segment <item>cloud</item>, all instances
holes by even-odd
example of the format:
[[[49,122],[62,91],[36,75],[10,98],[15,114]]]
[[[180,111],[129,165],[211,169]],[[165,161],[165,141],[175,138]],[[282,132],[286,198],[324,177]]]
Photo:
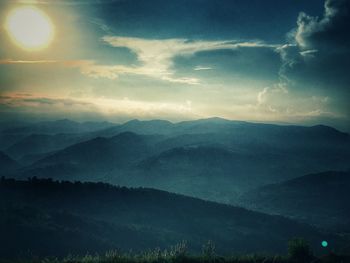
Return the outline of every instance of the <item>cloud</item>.
[[[198,66],[196,66],[196,68],[195,66],[193,70],[197,71],[206,70],[212,70],[212,67]]]
[[[345,120],[347,118],[342,113],[331,110],[329,107],[331,100],[328,96],[319,96],[315,95],[309,96],[300,96],[292,90],[291,95],[287,88],[280,83],[272,87],[264,87],[257,95],[256,104],[251,108],[261,114],[264,119],[279,120],[293,120],[297,122],[313,119],[315,121],[320,118],[329,118]]]
[[[176,39],[154,40],[139,38],[118,37],[112,36],[105,36],[102,40],[114,47],[124,47],[129,49],[136,54],[137,58],[141,63],[141,66],[111,65],[102,65],[94,60],[20,60],[5,59],[0,60],[0,64],[55,64],[72,68],[78,68],[83,75],[94,78],[106,78],[112,80],[118,79],[119,75],[133,74],[146,76],[174,83],[178,83],[192,85],[196,85],[200,83],[199,79],[191,76],[177,77],[174,68],[174,59],[179,56],[191,56],[198,52],[244,48],[269,48],[274,49],[279,47],[279,45],[267,44],[257,41],[245,42],[223,41],[191,41],[184,39]],[[210,67],[206,67],[198,66],[193,69],[196,71],[213,69]]]
[[[75,100],[67,98],[48,97],[46,96],[34,95],[26,93],[11,93],[4,95],[0,96],[0,105],[5,106],[12,108],[37,108],[42,109],[42,106],[46,106],[50,107],[59,105],[62,106],[87,106],[92,105],[91,103],[84,101]]]
[[[347,71],[350,65],[350,37],[348,33],[348,23],[350,20],[350,1],[344,0],[326,0],[324,10],[324,15],[320,18],[310,16],[304,13],[300,13],[297,22],[297,27],[289,35],[291,43],[278,49],[282,59],[283,64],[281,70],[281,75],[287,79],[292,80],[314,86],[317,85],[330,89],[340,89],[344,92],[349,92],[348,85],[350,82],[350,76]]]
[[[176,57],[181,56],[191,56],[199,52],[220,50],[229,49],[237,49],[242,47],[257,48],[262,47],[275,48],[279,46],[256,41],[246,42],[224,41],[191,41],[187,39],[150,39],[110,36],[106,36],[101,39],[113,47],[124,47],[129,49],[135,53],[142,65],[133,67],[108,66],[104,67],[101,73],[106,72],[117,74],[134,74],[145,75],[167,81],[188,84],[192,85],[199,84],[200,80],[191,76],[179,78],[173,68],[174,64],[173,62]],[[203,67],[196,70],[203,70]]]
[[[264,104],[266,101],[266,94],[268,93],[269,87],[265,87],[262,91],[258,93],[257,98],[257,104],[260,105]]]
[[[21,4],[31,4],[50,5],[93,5],[110,4],[115,2],[119,2],[121,0],[62,0],[58,1],[46,0],[18,0],[17,2]],[[10,2],[12,2],[12,0],[7,0]]]
[[[288,34],[289,43],[278,48],[276,50],[280,55],[282,63],[279,74],[280,76],[280,85],[286,86],[298,101],[286,101],[289,105],[290,111],[301,116],[324,116],[328,118],[341,118],[344,123],[350,124],[350,104],[348,103],[350,96],[350,91],[349,87],[350,79],[350,75],[348,71],[350,67],[350,36],[348,33],[348,24],[350,20],[350,1],[346,0],[325,0],[324,13],[322,17],[314,17],[302,12],[298,16],[296,28]],[[328,98],[323,100],[315,100],[314,97]],[[304,106],[298,102],[304,101]],[[300,114],[300,109],[304,109]]]
[[[3,59],[1,60],[0,61],[0,65],[15,64],[54,64],[60,62],[56,60],[17,60],[7,59]]]
[[[287,89],[284,85],[278,84],[271,87],[264,87],[262,91],[258,92],[257,97],[257,102],[256,106],[261,109],[274,113],[278,112],[280,113],[284,111],[285,107],[284,107],[275,102],[278,101],[286,101],[285,95],[289,93]]]
[[[348,29],[348,24],[350,13],[350,2],[347,0],[326,0],[324,15],[320,20],[319,18],[310,16],[302,12],[299,15],[297,23],[297,28],[295,34],[295,39],[299,47],[303,49],[308,49],[313,46],[319,48],[328,48],[328,45],[348,48],[350,42],[350,38],[348,34],[344,34]]]
[[[130,72],[130,68],[122,66],[109,66],[99,65],[93,60],[22,60],[2,59],[0,61],[0,65],[14,65],[18,64],[21,65],[29,64],[27,65],[38,64],[57,64],[55,65],[71,68],[78,68],[82,74],[94,78],[107,78],[113,80],[118,78],[118,74],[126,73]]]
[[[198,117],[193,110],[192,106],[192,102],[188,100],[183,102],[153,102],[137,100],[133,100],[126,97],[115,99],[100,97],[69,98],[65,97],[46,96],[38,94],[16,93],[10,93],[0,96],[0,112],[18,112],[48,114],[60,114],[64,116],[85,113],[104,116],[108,118],[118,117],[122,116],[130,118],[159,118],[159,116],[163,116],[165,118],[181,118],[186,119],[190,117]]]

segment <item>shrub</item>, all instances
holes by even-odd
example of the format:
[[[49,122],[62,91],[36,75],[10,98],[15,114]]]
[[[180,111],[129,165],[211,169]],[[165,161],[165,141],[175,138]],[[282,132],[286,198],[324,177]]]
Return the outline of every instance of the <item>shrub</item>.
[[[301,238],[297,238],[290,240],[288,243],[288,253],[289,259],[293,262],[302,263],[306,263],[311,262],[312,258],[313,260],[313,255],[309,245],[308,242]]]

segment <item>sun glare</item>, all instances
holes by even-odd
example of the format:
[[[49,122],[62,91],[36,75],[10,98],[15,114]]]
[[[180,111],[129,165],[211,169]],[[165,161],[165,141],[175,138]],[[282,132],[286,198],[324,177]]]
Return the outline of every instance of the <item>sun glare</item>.
[[[24,49],[29,50],[40,50],[47,47],[51,42],[53,38],[54,34],[54,27],[50,19],[44,12],[39,9],[35,7],[29,6],[17,8],[10,12],[7,17],[5,27],[11,38],[15,44]]]

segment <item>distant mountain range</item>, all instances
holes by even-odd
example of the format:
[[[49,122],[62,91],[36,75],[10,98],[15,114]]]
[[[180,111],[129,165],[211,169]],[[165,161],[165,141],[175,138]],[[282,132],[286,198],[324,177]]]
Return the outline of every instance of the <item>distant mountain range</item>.
[[[5,134],[7,133],[16,134],[31,134],[35,133],[44,134],[72,133],[90,132],[110,127],[116,124],[108,122],[81,122],[83,123],[73,121],[66,119],[61,119],[63,120],[49,121],[39,122],[30,124],[26,123],[21,126],[16,125],[14,128],[8,127],[4,130],[1,132]]]
[[[210,239],[216,244],[218,253],[247,252],[285,252],[288,240],[294,237],[305,237],[318,252],[321,240],[328,240],[333,249],[339,249],[344,242],[341,238],[322,232],[305,224],[297,223],[279,216],[272,216],[239,208],[201,200],[151,189],[131,189],[99,183],[61,182],[33,179],[29,181],[18,181],[11,179],[1,179],[0,184],[0,257],[7,258],[24,256],[55,256],[101,252],[113,249],[131,250],[135,251],[167,247],[187,239],[189,247],[192,251],[200,252],[202,245]]]
[[[269,185],[264,186],[245,193],[240,199],[240,204],[249,208],[271,214],[277,214],[285,216],[305,222],[334,231],[350,233],[350,206],[349,202],[350,198],[350,172],[333,172],[335,171],[315,174],[311,174],[296,178],[282,183]]]
[[[236,204],[238,196],[247,191],[263,185],[285,181],[304,174],[333,170],[348,170],[350,161],[350,135],[322,125],[312,127],[288,126],[233,121],[217,118],[175,123],[160,120],[146,121],[133,120],[121,125],[113,125],[109,123],[79,124],[65,120],[56,122],[40,124],[25,128],[6,129],[1,135],[14,136],[30,131],[24,138],[19,139],[5,149],[5,153],[22,165],[18,171],[4,174],[19,178],[25,178],[35,176],[69,180],[100,181],[129,186],[146,186],[220,202]],[[75,131],[75,133],[52,134],[54,127],[63,126],[60,131]],[[49,134],[32,134],[38,129],[42,132],[47,130]]]
[[[43,150],[47,152],[69,146],[65,142],[64,138],[67,138],[68,141],[70,137],[76,138],[78,134],[83,134],[107,128],[116,125],[108,122],[85,122],[81,123],[65,119],[61,120],[40,122],[34,123],[13,123],[12,125],[9,123],[4,124],[3,129],[0,122],[0,150],[4,150],[12,146],[14,147],[8,150],[16,156],[21,156],[25,155],[29,148],[36,152]],[[40,146],[36,147],[40,138],[45,141],[48,145],[46,149],[41,149]],[[35,147],[29,147],[32,143]],[[78,142],[79,140],[73,141],[71,143]],[[52,137],[48,135],[58,135]],[[52,148],[53,145],[57,145],[56,147]],[[63,145],[59,146],[62,141]],[[24,148],[25,152],[21,153]],[[20,145],[13,145],[18,144]]]

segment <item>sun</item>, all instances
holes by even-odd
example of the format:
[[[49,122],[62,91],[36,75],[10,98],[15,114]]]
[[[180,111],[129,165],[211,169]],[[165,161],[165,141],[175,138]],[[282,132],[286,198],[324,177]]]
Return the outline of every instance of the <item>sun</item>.
[[[50,19],[44,12],[37,8],[32,6],[27,6],[23,7],[19,7],[10,12],[6,20],[5,27],[9,35],[15,44],[23,49],[32,51],[39,50],[43,49],[49,46],[54,36],[54,27]]]

